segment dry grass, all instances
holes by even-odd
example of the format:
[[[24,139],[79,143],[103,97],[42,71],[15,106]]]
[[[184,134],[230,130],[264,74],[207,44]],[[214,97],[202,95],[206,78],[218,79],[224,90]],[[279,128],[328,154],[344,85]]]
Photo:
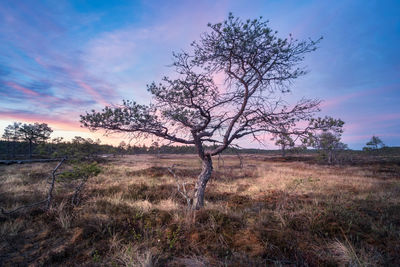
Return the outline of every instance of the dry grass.
[[[38,265],[137,266],[223,266],[308,265],[312,266],[329,265],[371,266],[382,265],[400,265],[400,175],[398,165],[338,166],[324,166],[300,162],[273,161],[263,156],[248,155],[244,157],[244,167],[240,169],[239,160],[233,156],[224,156],[222,160],[214,159],[215,171],[206,191],[206,208],[193,214],[185,211],[185,201],[177,192],[175,181],[166,168],[175,164],[178,176],[192,188],[200,166],[199,161],[195,155],[164,155],[160,158],[146,155],[125,157],[102,165],[104,171],[98,176],[88,181],[83,202],[78,208],[69,206],[67,199],[70,188],[68,183],[57,183],[55,204],[51,211],[44,213],[38,208],[24,211],[13,216],[0,218],[0,265],[10,266],[31,264]],[[0,166],[0,206],[9,209],[31,202],[43,199],[46,193],[46,177],[53,167],[52,163],[24,165]]]

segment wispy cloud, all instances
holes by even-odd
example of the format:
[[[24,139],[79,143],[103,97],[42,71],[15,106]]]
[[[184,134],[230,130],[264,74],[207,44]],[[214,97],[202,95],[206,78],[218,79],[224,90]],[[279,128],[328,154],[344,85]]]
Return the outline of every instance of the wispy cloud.
[[[400,131],[398,111],[400,80],[398,73],[400,60],[397,45],[400,40],[398,9],[399,5],[391,2],[383,5],[374,2],[367,5],[362,1],[326,3],[314,1],[301,2],[247,1],[143,1],[124,4],[108,2],[103,9],[96,3],[91,9],[91,3],[60,0],[56,4],[49,2],[3,0],[0,4],[0,84],[0,120],[8,118],[36,120],[45,120],[69,129],[81,130],[78,124],[79,114],[91,109],[99,109],[105,105],[116,104],[123,98],[134,99],[140,102],[148,103],[150,99],[145,84],[159,80],[165,75],[174,76],[173,69],[167,67],[171,62],[171,51],[190,50],[190,42],[199,38],[199,34],[207,29],[207,22],[221,22],[230,11],[242,18],[255,18],[261,15],[270,21],[271,27],[283,33],[280,37],[284,37],[290,32],[298,39],[325,37],[319,50],[305,59],[311,73],[301,82],[292,98],[302,97],[304,93],[327,100],[322,103],[323,112],[346,121],[345,136],[369,136],[371,132],[388,134]],[[216,83],[222,84],[224,76],[217,76]],[[400,139],[387,136],[398,143]],[[246,141],[251,146],[256,145]]]
[[[396,139],[400,137],[400,134],[398,133],[397,133],[378,132],[368,135],[347,135],[344,139],[345,142],[358,142],[363,144],[364,145],[371,139],[372,135],[378,136],[383,139],[383,140],[385,144],[385,138],[396,138]]]
[[[46,123],[50,124],[58,129],[68,130],[73,131],[82,131],[78,121],[72,118],[70,119],[56,115],[42,114],[38,114],[21,110],[10,110],[0,109],[0,120],[13,120],[27,122],[31,123],[35,122]]]
[[[28,95],[33,96],[39,96],[39,94],[38,93],[34,91],[24,87],[14,82],[10,81],[11,82],[6,82],[5,84],[16,90]]]
[[[327,109],[332,109],[344,104],[348,101],[353,99],[357,99],[359,101],[363,98],[365,98],[370,97],[374,95],[383,94],[387,93],[391,91],[398,90],[399,87],[400,89],[400,84],[394,84],[396,85],[391,85],[374,88],[370,89],[366,89],[359,91],[353,92],[335,97],[322,102],[320,107]]]

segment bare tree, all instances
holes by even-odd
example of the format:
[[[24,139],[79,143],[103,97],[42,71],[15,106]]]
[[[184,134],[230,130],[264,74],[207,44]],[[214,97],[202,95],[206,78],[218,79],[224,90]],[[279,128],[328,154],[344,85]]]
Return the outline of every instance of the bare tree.
[[[209,24],[210,31],[203,34],[198,42],[192,42],[193,53],[182,52],[173,54],[174,60],[173,66],[177,74],[175,79],[165,77],[162,83],[153,83],[148,86],[148,91],[154,96],[151,105],[142,105],[132,101],[124,100],[121,106],[106,107],[100,112],[92,111],[81,116],[81,123],[92,130],[105,129],[108,133],[117,132],[128,132],[135,138],[145,138],[151,135],[172,142],[195,146],[202,163],[202,170],[198,177],[195,188],[193,208],[198,209],[204,206],[204,197],[205,189],[213,170],[212,157],[222,152],[241,138],[248,137],[262,141],[263,134],[279,134],[283,125],[291,125],[290,135],[307,136],[314,130],[334,126],[335,120],[327,118],[312,119],[321,101],[303,99],[291,105],[281,98],[289,91],[288,87],[292,81],[306,73],[299,65],[303,60],[305,54],[315,50],[318,41],[297,41],[292,38],[282,39],[277,37],[277,32],[268,27],[268,22],[261,19],[243,21],[230,14],[227,20],[222,23]],[[224,77],[224,83],[220,85],[215,82],[215,77]],[[298,127],[300,121],[306,121],[306,126]],[[205,149],[206,144],[213,149]]]

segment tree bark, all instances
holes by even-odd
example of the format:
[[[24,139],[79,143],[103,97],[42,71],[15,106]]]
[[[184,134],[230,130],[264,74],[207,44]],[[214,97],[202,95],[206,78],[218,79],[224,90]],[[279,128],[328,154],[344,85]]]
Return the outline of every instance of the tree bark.
[[[212,163],[212,159],[210,155],[205,155],[203,159],[201,160],[203,161],[202,166],[202,171],[198,177],[198,180],[196,184],[194,196],[193,200],[193,204],[192,208],[197,210],[202,208],[203,206],[204,208],[204,195],[206,186],[211,176],[213,169]]]

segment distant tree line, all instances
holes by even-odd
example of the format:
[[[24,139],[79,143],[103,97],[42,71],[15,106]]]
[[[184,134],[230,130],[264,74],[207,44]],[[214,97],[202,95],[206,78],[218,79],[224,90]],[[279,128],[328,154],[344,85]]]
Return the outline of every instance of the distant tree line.
[[[71,141],[67,141],[62,138],[57,138],[51,139],[46,142],[36,143],[32,143],[32,156],[30,156],[29,147],[29,143],[22,141],[16,141],[0,140],[0,159],[7,159],[40,158],[56,158],[70,155],[79,156],[79,155],[94,158],[106,154],[115,156],[120,155],[147,154],[193,154],[197,152],[194,146],[178,146],[166,145],[156,146],[152,145],[146,146],[145,144],[141,145],[131,145],[124,142],[117,147],[101,143],[99,139],[95,140],[78,136],[76,136]],[[260,154],[269,154],[276,153],[276,150],[246,149],[229,148],[222,154],[235,154],[239,153]]]
[[[95,140],[78,136],[69,141],[64,140],[62,137],[50,138],[53,130],[45,123],[24,124],[20,122],[15,122],[5,127],[0,144],[0,159],[47,158],[55,158],[67,156],[72,156],[77,159],[82,158],[94,159],[101,155],[107,154],[117,156],[117,155],[140,154],[196,154],[196,146],[190,145],[182,146],[164,145],[154,142],[150,145],[143,144],[139,145],[135,144],[133,145],[123,141],[117,146],[102,144],[100,139]],[[280,147],[281,154],[284,158],[289,154],[296,154],[300,153],[313,154],[317,153],[320,159],[330,164],[340,163],[343,159],[344,151],[348,150],[347,145],[341,142],[342,127],[345,122],[341,122],[339,126],[329,131],[322,131],[315,135],[310,136],[299,141],[289,134],[290,129],[282,129],[281,133],[274,136],[275,144]],[[371,155],[377,155],[381,152],[387,154],[398,152],[386,146],[378,136],[372,136],[371,140],[367,142],[363,149],[364,153]],[[236,154],[240,153],[255,154],[276,154],[278,150],[252,149],[229,147],[222,154]],[[207,149],[213,149],[213,147],[207,147]]]
[[[0,144],[0,159],[7,159],[41,158],[58,157],[62,157],[70,155],[79,158],[83,157],[90,158],[94,158],[99,155],[108,154],[116,155],[133,154],[191,154],[196,153],[195,146],[182,146],[160,145],[156,142],[150,145],[132,145],[122,141],[117,147],[110,145],[102,144],[100,139],[94,140],[90,138],[84,138],[76,135],[71,141],[65,141],[62,137],[50,138],[53,130],[45,123],[24,124],[20,122],[15,122],[5,127]],[[274,150],[248,149],[228,148],[223,154],[245,153],[262,154],[274,153]]]

